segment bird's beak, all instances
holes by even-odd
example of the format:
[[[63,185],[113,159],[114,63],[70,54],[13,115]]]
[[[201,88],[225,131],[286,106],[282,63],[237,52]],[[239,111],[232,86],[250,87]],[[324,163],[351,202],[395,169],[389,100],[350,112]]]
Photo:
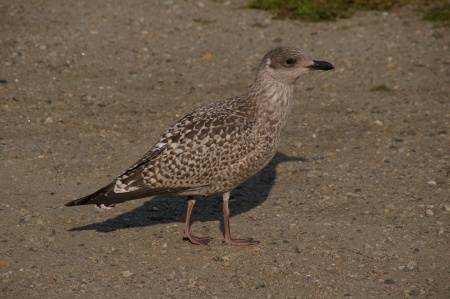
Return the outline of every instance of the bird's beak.
[[[306,67],[312,70],[322,70],[326,71],[334,69],[334,67],[331,63],[324,61],[319,61],[313,60],[313,64],[312,64]]]

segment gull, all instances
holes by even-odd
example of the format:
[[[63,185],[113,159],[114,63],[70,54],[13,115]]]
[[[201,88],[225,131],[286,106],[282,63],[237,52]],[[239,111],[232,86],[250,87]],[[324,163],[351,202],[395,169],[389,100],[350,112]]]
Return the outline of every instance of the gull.
[[[183,237],[194,244],[207,245],[212,238],[195,236],[191,232],[191,217],[196,200],[195,195],[223,194],[224,242],[233,245],[252,245],[260,242],[252,239],[235,239],[231,237],[229,215],[229,200],[231,191],[261,170],[274,157],[280,142],[280,137],[288,119],[293,95],[294,85],[302,75],[315,70],[331,71],[335,67],[329,62],[309,59],[300,49],[290,46],[274,48],[266,53],[259,65],[255,80],[247,92],[224,100],[202,106],[185,115],[167,129],[145,155],[106,186],[87,196],[68,202],[65,206],[74,206],[92,204],[103,207],[110,207],[123,202],[163,194],[177,194],[187,196],[187,212]]]

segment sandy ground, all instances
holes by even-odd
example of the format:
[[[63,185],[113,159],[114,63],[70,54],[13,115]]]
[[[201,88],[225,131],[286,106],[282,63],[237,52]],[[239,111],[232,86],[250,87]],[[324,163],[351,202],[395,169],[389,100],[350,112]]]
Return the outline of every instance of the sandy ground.
[[[450,30],[422,20],[412,8],[388,13],[362,12],[350,19],[318,24],[287,20],[277,21],[265,12],[239,8],[243,1],[7,1],[0,3],[0,180],[2,184],[0,191],[0,298],[450,298],[449,214],[450,207],[449,182]],[[252,237],[261,241],[260,245],[242,248],[222,245],[221,196],[200,199],[194,213],[194,233],[215,237],[210,246],[196,246],[182,240],[186,198],[165,195],[126,203],[108,211],[98,211],[91,206],[66,208],[62,204],[102,187],[146,152],[168,125],[192,108],[244,92],[254,78],[257,65],[266,51],[279,45],[297,45],[313,58],[332,62],[337,68],[332,72],[316,72],[303,77],[297,86],[293,110],[277,156],[264,170],[232,193],[232,231],[235,237]]]

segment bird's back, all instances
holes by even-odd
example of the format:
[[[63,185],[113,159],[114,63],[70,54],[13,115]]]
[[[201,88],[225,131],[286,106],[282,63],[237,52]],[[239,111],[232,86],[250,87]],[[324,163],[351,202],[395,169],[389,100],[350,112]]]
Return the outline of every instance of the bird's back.
[[[172,189],[183,188],[182,194],[208,194],[230,190],[240,183],[241,178],[237,174],[245,171],[248,158],[254,150],[256,141],[254,132],[256,127],[255,107],[238,96],[233,98],[200,107],[179,120],[164,133],[159,140],[145,156],[119,177],[115,187],[115,192],[127,192],[143,188],[163,188]]]

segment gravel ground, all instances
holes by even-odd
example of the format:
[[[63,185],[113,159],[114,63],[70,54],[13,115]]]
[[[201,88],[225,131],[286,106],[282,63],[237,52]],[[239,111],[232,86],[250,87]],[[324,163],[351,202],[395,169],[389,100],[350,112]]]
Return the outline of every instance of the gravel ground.
[[[388,13],[362,12],[350,19],[325,24],[273,19],[265,12],[240,8],[244,1],[42,1],[5,1],[0,4],[0,180],[4,183],[0,191],[0,285],[3,298],[450,298],[449,215],[449,77],[450,30],[422,20],[412,7]],[[302,78],[297,86],[292,113],[278,154],[266,168],[231,194],[232,230],[235,237],[252,237],[261,241],[258,246],[232,247],[222,245],[221,199],[219,195],[199,200],[194,215],[193,233],[215,237],[209,246],[195,246],[181,239],[186,208],[185,197],[163,196],[124,203],[107,212],[88,207],[64,208],[63,203],[90,193],[107,183],[146,152],[168,125],[192,108],[244,92],[254,78],[257,65],[266,51],[279,45],[297,45],[314,59],[331,61],[337,69],[332,72],[315,72]]]

